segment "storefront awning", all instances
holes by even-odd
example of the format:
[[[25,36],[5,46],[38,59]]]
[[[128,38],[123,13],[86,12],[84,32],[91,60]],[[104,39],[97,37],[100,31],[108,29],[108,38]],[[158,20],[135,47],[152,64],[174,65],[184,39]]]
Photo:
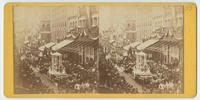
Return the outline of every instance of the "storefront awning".
[[[134,48],[140,44],[140,42],[134,42],[128,45],[123,47],[123,49],[128,50],[131,48]]]
[[[137,47],[138,50],[143,50],[148,47],[154,44],[160,40],[158,39],[151,39],[149,40],[148,40],[142,43],[138,46]]]
[[[97,40],[93,41],[74,41],[67,46],[65,47],[68,48],[76,48],[80,46],[85,47],[90,47],[88,46],[93,47],[94,47],[98,45],[98,44]]]
[[[55,45],[55,43],[51,42],[49,43],[48,43],[40,47],[39,46],[39,50],[44,51],[45,48],[49,48]]]
[[[182,39],[176,39],[172,37],[170,38],[164,38],[159,40],[159,41],[152,45],[146,48],[146,50],[149,50],[157,52],[162,52],[162,46],[168,47],[172,47],[176,45],[180,45],[178,44],[181,43]]]
[[[72,42],[74,41],[72,40],[64,40],[62,41],[54,46],[53,45],[52,50],[56,51],[66,46]]]
[[[94,34],[90,32],[91,31],[83,30],[74,40],[69,42],[67,45],[63,46],[64,47],[60,49],[60,51],[64,51],[65,53],[65,51],[70,52],[76,52],[80,51],[80,46],[81,48],[84,47],[97,47],[98,45],[98,40],[99,42],[98,36],[95,36],[95,37],[90,34]]]

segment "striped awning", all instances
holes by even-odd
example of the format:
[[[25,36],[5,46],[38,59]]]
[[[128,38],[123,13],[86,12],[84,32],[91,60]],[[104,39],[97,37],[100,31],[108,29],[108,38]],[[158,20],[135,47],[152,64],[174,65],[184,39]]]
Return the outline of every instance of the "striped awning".
[[[148,47],[154,44],[160,40],[158,39],[151,39],[149,40],[148,40],[142,43],[138,46],[137,47],[138,50],[143,50]]]
[[[90,46],[93,47],[98,46],[98,41],[96,40],[92,41],[74,41],[64,48],[76,48],[80,46],[86,47]]]
[[[175,39],[177,40],[173,39],[174,40],[170,39],[160,39],[159,41],[152,45],[146,48],[145,50],[149,50],[157,52],[162,52],[161,48],[162,49],[161,47],[163,46],[167,46],[172,47],[176,45],[180,45],[178,44],[183,40],[179,40]]]
[[[64,40],[52,47],[52,50],[56,51],[66,46],[72,42],[74,41],[72,40],[66,40],[68,39]]]
[[[55,45],[55,43],[51,42],[49,43],[48,43],[40,47],[39,46],[39,50],[44,51],[45,48],[49,48]]]
[[[131,48],[134,48],[140,44],[140,42],[134,42],[130,44],[123,47],[123,49],[128,50]]]

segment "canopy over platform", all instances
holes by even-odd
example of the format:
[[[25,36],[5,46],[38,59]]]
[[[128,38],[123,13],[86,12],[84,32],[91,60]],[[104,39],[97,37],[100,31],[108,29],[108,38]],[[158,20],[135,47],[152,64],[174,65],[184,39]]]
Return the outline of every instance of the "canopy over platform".
[[[68,45],[64,48],[62,48],[67,50],[68,49],[74,49],[80,47],[78,46],[83,46],[84,47],[89,46],[93,47],[98,46],[98,37],[92,37],[89,35],[90,34],[85,31],[83,31],[83,32],[79,34],[79,35],[74,41],[69,43],[69,45]]]
[[[55,45],[55,43],[51,42],[49,43],[47,43],[47,44],[40,47],[39,46],[39,50],[44,51],[45,48],[49,48]]]
[[[134,48],[140,44],[140,42],[134,42],[128,45],[123,47],[123,49],[128,50],[131,48]]]
[[[64,40],[62,41],[54,46],[53,45],[52,50],[56,51],[66,46],[72,42],[74,41],[72,40]]]
[[[138,46],[137,47],[138,50],[143,50],[148,47],[154,44],[160,40],[158,39],[151,39],[149,40],[148,40],[142,43]]]
[[[146,50],[156,51],[157,52],[161,52],[162,50],[161,51],[162,46],[173,47],[173,46],[181,44],[183,42],[183,38],[175,38],[175,36],[173,35],[165,35],[167,36],[163,36],[159,41],[152,45],[146,48]]]

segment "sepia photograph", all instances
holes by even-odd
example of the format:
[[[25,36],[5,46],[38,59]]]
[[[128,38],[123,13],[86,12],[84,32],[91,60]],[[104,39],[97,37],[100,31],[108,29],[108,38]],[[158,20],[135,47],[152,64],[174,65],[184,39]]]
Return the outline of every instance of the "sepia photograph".
[[[89,94],[184,94],[184,5],[65,5],[59,6],[13,6],[13,15],[14,57],[14,94],[78,94],[82,93]]]

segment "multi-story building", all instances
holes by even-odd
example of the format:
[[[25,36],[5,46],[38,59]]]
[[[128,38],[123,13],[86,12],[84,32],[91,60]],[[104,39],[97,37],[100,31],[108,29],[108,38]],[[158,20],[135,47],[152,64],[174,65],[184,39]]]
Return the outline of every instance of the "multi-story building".
[[[90,6],[90,10],[91,16],[90,21],[91,19],[91,25],[92,27],[96,27],[99,26],[99,19],[98,21],[99,17],[99,9],[95,6]]]
[[[142,41],[142,39],[147,38],[148,38],[148,35],[149,37],[153,29],[152,24],[153,20],[152,19],[152,7],[150,6],[137,6],[136,10],[137,8],[136,15],[137,15],[136,18],[136,36],[135,34],[137,41]]]
[[[163,7],[164,9],[164,26],[169,29],[170,33],[174,35],[178,35],[176,36],[181,37],[183,36],[183,6],[165,6]]]
[[[101,7],[100,16],[101,16],[100,21],[100,31],[102,32],[111,28],[112,29],[117,30],[120,28],[117,26],[122,26],[126,29],[124,30],[127,31],[127,26],[132,24],[129,23],[135,23],[135,32],[132,31],[132,35],[131,37],[130,28],[128,34],[122,34],[129,38],[132,37],[131,42],[132,40],[137,41],[141,41],[144,39],[151,37],[152,34],[153,36],[153,31],[162,27],[166,27],[170,29],[171,30],[177,29],[178,26],[182,26],[183,24],[183,10],[181,6],[145,6],[139,5],[141,6],[133,6],[127,7],[119,6],[115,7],[111,6],[105,6]],[[111,37],[116,35],[116,32],[113,32],[111,36]],[[125,11],[129,9],[131,9],[131,14],[130,11]]]
[[[164,9],[165,13],[165,23],[166,27],[172,28],[176,28],[176,27],[184,25],[183,24],[183,6],[164,6],[165,10]]]
[[[44,40],[46,43],[50,42],[51,35],[51,31],[50,24],[49,16],[47,16],[45,17],[40,19],[40,32],[41,40]]]
[[[184,14],[183,10],[183,6],[177,6],[175,7],[175,11],[176,19],[177,27],[182,27],[183,25],[183,14]]]
[[[174,8],[175,10],[174,6],[164,6],[165,11],[164,9],[165,15],[165,19],[164,17],[165,23],[165,27],[167,27],[169,29],[171,30],[169,31],[173,31],[174,30],[173,26],[174,27],[176,22],[175,21],[175,17]]]
[[[184,17],[183,19],[184,14],[183,16],[184,12],[182,11],[184,10],[183,6],[176,6],[175,8],[176,22],[176,26],[175,30],[176,28],[176,32],[175,36],[178,38],[183,38],[183,35],[184,31],[183,33],[184,29],[184,24],[183,26],[184,22],[183,24],[184,19],[183,21]]]
[[[74,22],[75,24],[75,18],[79,16],[78,13],[79,11],[78,6],[63,6],[61,7],[54,7],[51,12],[51,24],[52,40],[54,42],[58,42],[58,40],[60,40],[66,36],[73,27],[75,27]]]
[[[54,7],[51,12],[51,23],[52,41],[57,42],[59,41],[57,40],[61,40],[63,39],[71,34],[75,35],[76,37],[81,29],[90,28],[97,26],[98,26],[98,8],[95,6],[64,6],[62,7]]]
[[[176,34],[178,30],[180,31],[183,26],[183,7],[181,6],[153,6],[155,7],[149,6],[138,6],[137,9],[138,9],[136,13],[137,13],[136,20],[136,39],[140,41],[141,40],[152,36],[150,35],[153,35],[153,31],[155,31],[157,29],[164,27],[168,28],[170,32],[170,34]]]
[[[126,23],[125,28],[126,39],[123,40],[127,40],[125,42],[125,44],[130,43],[136,41],[136,36],[135,38],[136,30],[136,21],[135,17],[132,17],[126,20],[127,25]]]
[[[165,16],[164,7],[162,6],[155,6],[153,7],[152,8],[152,22],[153,30],[151,31],[156,31],[154,30],[158,29],[162,27],[165,27],[165,19],[164,21]]]

